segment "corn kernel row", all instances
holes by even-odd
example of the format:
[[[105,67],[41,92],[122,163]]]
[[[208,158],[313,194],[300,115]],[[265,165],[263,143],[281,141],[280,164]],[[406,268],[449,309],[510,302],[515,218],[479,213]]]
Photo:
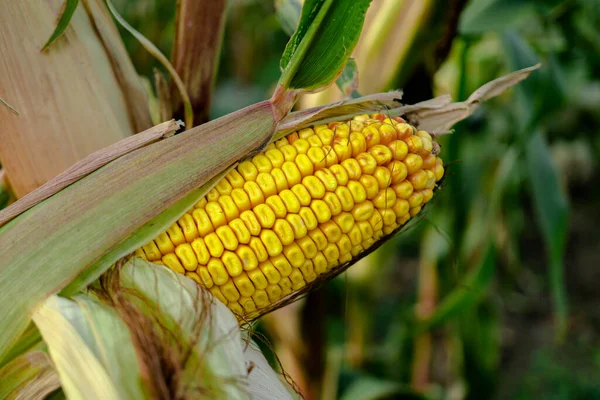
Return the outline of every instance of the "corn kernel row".
[[[318,126],[293,133],[269,145],[265,151],[239,164],[190,210],[166,231],[136,251],[136,255],[153,262],[163,264],[175,271],[184,274],[207,288],[239,316],[249,315],[274,303],[363,252],[384,236],[388,235],[419,213],[423,205],[431,200],[435,186],[445,173],[442,161],[437,155],[438,146],[427,132],[419,131],[399,118],[387,119],[381,115],[357,117],[351,121]]]

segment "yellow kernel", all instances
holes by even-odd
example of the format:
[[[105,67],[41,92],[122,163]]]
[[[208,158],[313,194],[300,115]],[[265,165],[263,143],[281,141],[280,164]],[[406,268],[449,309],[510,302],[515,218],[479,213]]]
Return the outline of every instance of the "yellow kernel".
[[[240,275],[243,271],[243,267],[242,263],[237,254],[231,251],[225,251],[221,258],[230,276],[234,277]]]
[[[278,192],[289,188],[288,184],[287,179],[284,172],[279,168],[275,168],[271,171],[271,175],[275,183],[277,191]]]
[[[226,217],[227,221],[231,221],[239,216],[239,211],[234,202],[231,196],[227,195],[223,195],[218,198],[218,203],[221,207]]]
[[[270,285],[271,284],[277,284],[281,278],[281,274],[279,272],[271,262],[267,260],[259,265],[260,270],[262,271],[264,275],[267,279]]]
[[[329,145],[333,142],[334,132],[330,129],[326,128],[318,131],[317,134],[321,141],[324,145]]]
[[[362,133],[352,133],[350,136],[350,144],[352,151],[352,157],[356,158],[355,157],[364,152],[367,150],[367,143],[365,137]]]
[[[265,155],[269,160],[274,168],[280,168],[283,164],[285,161],[284,157],[281,151],[277,149],[270,149],[265,152]]]
[[[216,233],[211,233],[204,237],[204,241],[212,257],[220,257],[224,251],[224,247],[222,243]]]
[[[243,269],[247,271],[255,269],[258,265],[259,261],[252,247],[245,245],[240,245],[236,250],[237,255],[241,261],[243,266]],[[265,250],[265,258],[267,256]],[[258,238],[254,238],[260,241]]]
[[[332,165],[329,169],[334,176],[336,180],[338,185],[344,186],[348,183],[349,178],[348,174],[344,167],[338,164],[334,164],[336,165]]]
[[[354,258],[355,257],[362,253],[364,249],[363,249],[362,245],[356,245],[352,247],[351,254]]]
[[[175,247],[166,232],[164,232],[157,236],[154,240],[154,242],[160,251],[160,253],[165,254],[174,252]]]
[[[271,230],[267,229],[263,229],[260,234],[260,238],[264,245],[267,251],[270,256],[275,256],[281,253],[283,249],[283,245],[275,233]]]
[[[372,226],[375,233],[375,238],[377,235],[377,231],[378,231],[382,230],[384,225],[382,216],[379,210],[375,209],[372,214],[368,221],[371,225]]]
[[[367,144],[367,149],[369,149],[373,146],[379,144],[381,140],[381,136],[379,132],[375,127],[371,126],[365,128],[362,132],[364,134]]]
[[[373,213],[374,209],[373,203],[369,200],[356,204],[352,212],[355,221],[364,221],[370,218]]]
[[[314,176],[319,179],[324,186],[327,191],[332,192],[336,189],[338,184],[336,177],[333,172],[328,169],[322,169],[314,172]]]
[[[202,281],[202,283],[205,287],[209,289],[213,287],[214,283],[210,274],[206,266],[199,266],[196,271],[197,275],[199,276]]]
[[[436,181],[434,172],[430,170],[425,170],[425,172],[427,175],[427,181],[425,186],[427,189],[431,189],[435,187],[435,183]]]
[[[244,273],[232,279],[239,292],[242,296],[249,297],[255,292],[255,288],[248,276]]]
[[[286,220],[290,225],[293,232],[295,238],[301,238],[307,234],[307,227],[303,220],[301,216],[297,214],[289,214],[286,216]]]
[[[310,145],[307,140],[303,139],[297,139],[299,140],[295,140],[292,144],[296,149],[298,151],[298,155],[305,155],[310,147]]]
[[[420,136],[411,136],[405,139],[404,140],[408,147],[410,153],[411,153],[417,154],[423,150],[423,142]]]
[[[279,196],[283,202],[288,212],[293,213],[297,213],[300,209],[301,206],[299,200],[293,192],[289,190],[284,190],[279,193]]]
[[[311,195],[310,194],[304,185],[300,184],[295,184],[291,189],[291,190],[295,195],[301,205],[304,206],[309,205],[312,199]]]
[[[423,203],[427,203],[432,199],[433,195],[433,190],[431,189],[425,189],[420,192],[423,194]]]
[[[339,249],[341,257],[342,256],[348,254],[350,254],[352,246],[352,244],[348,236],[349,235],[344,234],[342,235],[341,235],[339,239],[336,243]]]
[[[283,218],[287,214],[287,210],[285,205],[283,201],[280,196],[276,195],[273,195],[266,199],[266,204],[272,209],[274,213],[277,218]]]
[[[419,206],[411,208],[409,212],[411,217],[413,217],[417,215],[421,211],[422,207],[423,206]]]
[[[310,259],[314,257],[317,253],[318,250],[315,243],[313,241],[309,236],[305,236],[297,240],[298,245],[302,251],[305,257],[305,258]]]
[[[403,161],[407,168],[408,174],[411,174],[421,169],[423,164],[423,160],[419,155],[410,153],[412,154],[407,155]]]
[[[438,164],[434,167],[434,171],[436,182],[441,180],[444,174],[444,167],[440,164]],[[438,159],[439,161],[439,158]]]
[[[255,166],[257,169],[259,173],[269,173],[272,169],[273,167],[269,159],[269,158],[262,154],[257,154],[259,155],[254,156],[252,160],[252,162]]]
[[[244,311],[239,302],[234,302],[230,303],[228,302],[227,306],[236,316],[240,317],[244,315]]]
[[[175,253],[181,262],[182,266],[188,271],[195,271],[198,265],[198,261],[192,248],[189,243],[184,243],[177,246],[175,250]]]
[[[342,213],[334,217],[333,216],[333,220],[337,225],[340,229],[342,233],[347,233],[353,228],[354,224],[354,219],[352,215],[348,212],[342,212]]]
[[[216,228],[223,226],[227,224],[227,220],[223,211],[220,205],[216,202],[209,201],[205,207],[205,211],[206,211],[210,219],[212,226]]]
[[[294,232],[288,221],[281,219],[277,219],[273,227],[273,230],[277,235],[283,245],[286,245],[293,242],[295,238]]]
[[[162,257],[162,262],[168,267],[172,270],[178,273],[182,274],[186,273],[184,268],[181,264],[178,258],[175,254],[171,253]]]
[[[310,203],[310,207],[314,213],[319,223],[327,222],[331,217],[331,211],[326,203],[322,200],[314,200]]]
[[[432,154],[428,154],[428,155],[422,157],[423,161],[423,165],[422,168],[427,169],[432,169],[435,167],[436,163],[436,156]]]
[[[373,175],[377,181],[380,188],[384,188],[390,186],[392,182],[391,175],[391,173],[389,169],[385,167],[379,166],[375,170]]]
[[[322,148],[323,144],[318,136],[314,135],[311,136],[307,138],[307,139],[312,149],[313,148]],[[311,149],[309,147],[307,154],[309,153]]]
[[[401,161],[405,158],[408,153],[408,147],[406,143],[401,140],[397,140],[392,142],[388,146],[391,151],[393,156],[393,160],[400,161]]]
[[[415,190],[419,190],[425,188],[427,184],[428,176],[427,178],[427,174],[424,170],[420,170],[408,176],[408,180],[412,185]]]
[[[286,277],[290,275],[292,271],[292,267],[287,258],[282,254],[279,255],[274,257],[269,258],[271,262],[279,272],[280,273],[282,277]]]
[[[351,261],[352,260],[352,256],[350,252],[344,254],[342,254],[339,259],[339,264],[342,265],[346,263]]]
[[[292,266],[296,268],[300,267],[305,261],[305,257],[301,249],[296,243],[293,243],[283,247],[283,253]]]
[[[245,181],[241,174],[235,169],[227,173],[226,178],[227,180],[233,188],[242,188]]]
[[[232,280],[228,280],[226,283],[220,286],[221,291],[223,295],[227,300],[231,302],[235,302],[239,300],[240,296],[240,295],[235,285]]]
[[[342,205],[339,199],[336,194],[329,192],[328,191],[323,199],[328,206],[331,212],[332,217],[333,216],[338,215],[342,210]]]
[[[145,254],[141,248],[137,248],[135,252],[135,256],[140,258],[146,261],[148,261],[148,260]]]
[[[342,233],[340,227],[333,221],[331,220],[321,224],[319,227],[324,234],[327,238],[328,242],[335,243],[341,237]]]
[[[364,243],[364,241],[370,238],[374,235],[374,232],[372,227],[368,221],[362,221],[357,223],[357,225],[360,229],[363,243]]]
[[[432,154],[431,153],[433,149],[433,144],[431,139],[424,137],[422,137],[422,143],[423,147],[421,151],[418,153],[421,154],[422,156],[426,156],[430,154]]]
[[[292,289],[294,290],[298,290],[305,286],[306,286],[306,282],[304,281],[304,277],[299,269],[294,269],[292,273],[290,274],[289,279],[291,280],[292,284]]]
[[[394,161],[388,165],[388,169],[390,170],[391,174],[391,184],[399,183],[405,180],[408,174],[408,171],[406,166],[403,162],[399,161]]]
[[[266,307],[270,305],[270,302],[267,293],[263,290],[257,290],[253,296],[252,297],[257,308],[262,308]]]
[[[219,287],[217,286],[215,286],[210,289],[211,292],[218,300],[227,305],[228,303],[227,299],[224,297]]]
[[[256,216],[252,210],[248,210],[240,213],[240,218],[244,223],[251,234],[251,235],[256,236],[261,232],[261,226]]]
[[[334,165],[338,165],[338,158],[336,153],[331,146],[324,146],[323,149],[326,159],[325,159],[327,168],[328,167],[330,167]]]
[[[320,199],[324,197],[325,191],[325,187],[319,179],[313,175],[309,176],[303,177],[302,183],[309,193],[312,198]]]
[[[322,252],[318,252],[314,258],[312,260],[314,271],[318,274],[322,274],[326,272],[327,272],[327,261],[325,257]]]
[[[233,231],[228,225],[217,228],[216,233],[219,238],[225,249],[230,250],[235,250],[239,243],[236,236]]]
[[[301,218],[306,229],[309,230],[316,228],[318,226],[318,222],[317,218],[311,208],[307,207],[303,207],[299,210],[298,214]]]
[[[347,233],[350,240],[353,246],[359,245],[362,241],[362,234],[360,229],[357,224],[353,224],[351,228]]]
[[[390,123],[383,123],[379,128],[379,130],[381,138],[381,143],[383,144],[387,144],[395,140],[397,136],[397,133],[396,129],[394,125]]]
[[[305,261],[302,266],[299,267],[300,270],[306,281],[308,282],[311,281],[307,278],[315,275],[315,272],[313,264],[311,260],[305,260]]]
[[[256,182],[262,191],[264,196],[267,197],[277,194],[277,187],[273,178],[270,173],[260,172],[257,177]]]
[[[231,197],[237,208],[239,212],[242,212],[251,209],[251,204],[250,199],[247,194],[246,191],[241,188],[236,188],[231,192]]]
[[[408,201],[404,199],[398,199],[392,208],[394,212],[396,217],[401,217],[405,215],[409,212],[409,208],[410,208]]]
[[[266,204],[260,204],[253,208],[254,213],[262,228],[272,228],[276,220],[276,216],[272,208]]]
[[[378,164],[376,159],[369,153],[364,153],[357,155],[356,160],[359,164],[361,168],[362,174],[372,175],[376,168]]]
[[[350,180],[357,180],[361,175],[362,173],[361,166],[358,161],[354,158],[353,158],[342,161],[340,164],[346,171]]]
[[[346,137],[348,136],[350,132],[350,128],[347,124],[343,123],[333,123],[329,125],[329,129],[333,129],[334,135],[334,137]]]
[[[389,188],[384,189],[379,191],[372,201],[375,207],[380,208],[388,208],[392,207],[395,203],[397,198],[395,193],[393,189]]]
[[[233,188],[230,184],[226,179],[223,179],[219,181],[215,187],[216,190],[222,195],[229,195],[233,189]]]
[[[227,271],[223,263],[220,259],[216,258],[211,258],[207,264],[207,269],[211,276],[213,281],[217,285],[221,285],[225,283],[229,278]]]
[[[397,198],[402,199],[408,199],[412,194],[414,190],[413,186],[412,185],[409,181],[403,181],[403,182],[396,184],[391,187],[394,191],[396,194]]]
[[[386,146],[380,144],[374,146],[369,149],[369,154],[371,154],[376,161],[377,165],[383,165],[389,163],[392,159],[393,155],[391,150]]]
[[[208,201],[205,196],[202,199],[197,202],[194,206],[194,208],[199,208],[203,209],[204,208]]]
[[[366,200],[367,196],[367,194],[363,185],[356,181],[349,181],[347,185],[347,187],[351,194],[355,203],[360,203]]]
[[[212,201],[217,201],[218,197],[220,196],[219,192],[215,189],[213,188],[205,196],[209,202]]]
[[[245,224],[240,218],[236,218],[229,223],[229,226],[234,233],[239,243],[245,244],[249,243],[250,237],[250,233]]]
[[[392,209],[393,208],[385,208],[380,210],[381,215],[383,219],[383,221],[384,227],[393,225],[396,223],[396,219],[397,217],[395,213]]]
[[[257,307],[255,303],[252,298],[243,297],[239,297],[241,298],[238,300],[238,304],[240,304],[243,309],[244,309],[245,313],[251,313],[257,310]]]
[[[206,264],[210,258],[210,254],[207,248],[203,239],[202,238],[198,238],[191,242],[192,251],[193,250],[199,263],[202,264]]]
[[[249,244],[250,247],[253,251],[256,256],[257,260],[260,262],[265,261],[269,256],[269,255],[261,239],[257,237],[252,237]]]
[[[292,292],[292,287],[293,285],[291,281],[288,277],[284,277],[278,284],[282,290],[282,296],[286,296]],[[290,273],[291,275],[291,270]]]
[[[377,180],[371,175],[362,175],[359,179],[360,184],[365,188],[366,194],[367,199],[372,199],[376,196],[379,191],[379,186]]]
[[[264,203],[265,199],[264,195],[259,185],[254,181],[247,181],[244,185],[244,189],[248,196],[250,200],[251,206],[254,207],[257,205]]]
[[[315,169],[316,168],[322,168],[326,167],[326,156],[324,150],[320,147],[310,147],[308,150],[307,155],[309,159],[313,164]]]
[[[275,284],[273,285],[269,285],[266,289],[267,295],[268,293],[269,300],[273,303],[280,299],[282,296],[282,290],[280,286]]]
[[[420,192],[414,192],[408,199],[409,204],[411,208],[419,207],[423,202],[423,194]]]
[[[256,179],[258,172],[257,168],[255,166],[251,161],[245,160],[238,165],[237,170],[246,182],[247,181],[252,181]]]
[[[316,228],[308,232],[308,237],[310,237],[313,241],[317,247],[318,250],[321,251],[327,246],[328,242],[327,238],[323,232],[318,228]]]
[[[339,248],[333,243],[329,243],[323,250],[322,252],[324,256],[329,263],[336,263],[338,260],[340,255],[339,250]]]
[[[299,129],[298,134],[299,138],[303,139],[307,139],[315,134],[314,130],[311,128],[305,128],[300,130]]]
[[[352,156],[352,150],[350,144],[348,140],[344,138],[343,140],[336,138],[334,141],[333,150],[336,154],[339,161],[342,162],[348,159]]]
[[[289,161],[293,162],[295,159],[298,153],[295,147],[291,145],[288,144],[281,147],[280,150],[286,162]]]
[[[354,206],[354,199],[351,192],[348,188],[343,186],[340,186],[336,189],[335,194],[340,202],[342,211],[351,211]],[[366,199],[366,192],[365,197]]]
[[[423,130],[419,130],[416,135],[422,138],[426,138],[430,140],[430,141],[433,140],[431,135],[427,132]]]
[[[185,238],[188,243],[192,241],[199,236],[198,230],[193,218],[189,213],[185,213],[178,221],[178,223],[182,230],[184,234]]]
[[[257,269],[247,272],[247,274],[254,284],[255,288],[259,289],[263,289],[267,287],[268,286],[268,282],[261,269],[257,268]]]
[[[406,123],[401,123],[395,126],[398,133],[397,136],[399,139],[402,138],[406,138],[412,135],[413,135],[413,127],[410,125]]]
[[[172,224],[167,230],[167,233],[173,244],[176,246],[180,244],[185,243],[185,237],[180,227],[175,223],[176,224]]]
[[[314,168],[313,164],[306,154],[299,154],[298,155],[295,160],[295,163],[302,177],[305,177],[313,174],[314,170]]]

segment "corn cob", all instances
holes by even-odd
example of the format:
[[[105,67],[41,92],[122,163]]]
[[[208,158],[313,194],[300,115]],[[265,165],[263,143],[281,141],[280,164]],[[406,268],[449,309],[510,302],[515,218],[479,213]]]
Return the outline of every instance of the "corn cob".
[[[425,204],[431,200],[436,183],[444,174],[443,162],[437,155],[439,147],[428,132],[418,130],[400,118],[387,118],[381,114],[356,117],[350,121],[319,125],[293,133],[271,144],[261,153],[239,164],[203,198],[166,231],[136,251],[136,255],[151,262],[162,264],[194,280],[208,289],[240,317],[256,314],[362,253],[417,215]]]

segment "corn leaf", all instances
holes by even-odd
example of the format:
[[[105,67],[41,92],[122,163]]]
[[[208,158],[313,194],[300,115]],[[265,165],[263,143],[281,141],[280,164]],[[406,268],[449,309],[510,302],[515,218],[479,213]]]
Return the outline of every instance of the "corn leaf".
[[[347,63],[340,77],[336,80],[336,84],[340,90],[343,94],[344,98],[347,98],[353,95],[353,93],[359,97],[356,91],[358,87],[358,68],[356,62],[353,58],[350,58]]]
[[[0,359],[0,369],[9,362],[22,355],[32,350],[39,350],[44,347],[41,336],[39,331],[33,323],[30,323],[25,332],[21,336],[18,341],[2,359]]]
[[[495,260],[495,250],[493,246],[489,245],[483,255],[479,265],[464,278],[454,290],[447,295],[439,305],[431,316],[417,322],[417,331],[429,330],[438,326],[450,318],[454,316],[458,315],[466,309],[473,306],[486,291],[493,276]]]
[[[46,43],[41,50],[43,51],[47,50],[66,30],[75,11],[78,5],[79,0],[65,0],[62,12],[55,29]]]
[[[388,381],[372,377],[365,376],[358,379],[346,389],[340,400],[370,400],[399,398],[404,399],[425,400],[427,397],[414,391],[407,385],[392,381]]]
[[[329,84],[341,73],[357,42],[364,22],[365,15],[371,0],[305,0],[298,28],[288,43],[281,60],[282,75],[279,84],[286,89],[294,89],[315,90]]]
[[[302,11],[302,0],[275,0],[275,4],[276,14],[281,26],[283,30],[287,35],[292,36],[298,26]]]
[[[462,34],[481,34],[493,31],[500,31],[504,29],[525,17],[530,16],[535,12],[535,2],[527,0],[479,0],[471,2],[460,17],[459,30]]]
[[[181,201],[194,189],[207,190],[203,185],[270,139],[274,128],[272,103],[263,102],[158,142],[147,145],[112,161],[23,213],[0,228],[0,327],[0,358],[6,352],[26,327],[33,309],[49,296],[61,290],[88,268],[102,259],[101,270],[105,270],[121,256],[119,252],[113,253],[114,260],[104,256],[165,210]],[[143,245],[144,241],[130,242],[126,243],[129,247]],[[156,235],[162,231],[163,226],[150,227]]]
[[[33,351],[22,355],[12,361],[0,369],[0,398],[5,399],[15,399],[40,400],[46,398],[46,396],[60,387],[60,382],[56,371],[47,354],[40,351]]]

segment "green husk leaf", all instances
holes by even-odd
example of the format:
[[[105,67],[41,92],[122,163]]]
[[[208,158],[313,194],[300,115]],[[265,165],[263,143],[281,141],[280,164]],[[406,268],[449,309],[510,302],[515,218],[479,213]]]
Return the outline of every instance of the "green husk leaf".
[[[371,0],[305,0],[298,28],[288,43],[281,60],[282,76],[278,84],[285,89],[315,90],[328,85],[341,73],[357,42],[364,22],[365,15]]]
[[[42,339],[39,331],[33,323],[30,323],[26,330],[19,338],[17,342],[10,350],[0,361],[0,369],[9,362],[22,355],[34,349],[38,350],[43,347]]]
[[[41,400],[60,387],[60,382],[56,371],[47,354],[40,351],[31,351],[16,358],[0,369],[0,398],[8,400],[13,399]]]
[[[356,91],[358,87],[358,68],[356,62],[353,58],[350,58],[347,63],[340,77],[336,80],[336,84],[340,90],[343,94],[345,98],[351,97],[354,93],[358,97],[359,97]]]
[[[177,72],[165,55],[150,41],[129,24],[118,12],[110,0],[106,0],[106,3],[110,11],[119,24],[135,37],[145,49],[161,63],[170,74],[178,90],[182,100],[184,108],[184,118],[187,129],[191,129],[194,125],[193,124],[194,115],[190,99],[184,84]]]
[[[32,311],[47,297],[61,290],[92,265],[98,273],[105,270],[123,254],[119,251],[113,252],[112,258],[104,256],[165,210],[181,201],[193,190],[199,189],[217,175],[267,142],[271,138],[274,128],[273,109],[270,102],[262,102],[182,133],[142,147],[114,160],[21,214],[0,228],[0,326],[4,327],[0,332],[0,358],[6,352],[26,327]],[[147,236],[126,242],[126,248],[140,247]],[[165,226],[148,226],[145,235],[161,233]]]
[[[284,32],[291,37],[293,35],[298,25],[302,11],[302,2],[299,0],[275,0],[276,15]]]
[[[422,331],[429,330],[438,326],[450,318],[459,314],[476,303],[479,298],[485,293],[494,274],[495,253],[495,248],[490,244],[483,255],[480,264],[466,276],[453,291],[446,296],[431,316],[422,320],[417,320],[417,331]]]
[[[55,29],[46,43],[41,50],[43,51],[47,50],[66,30],[75,11],[78,5],[79,0],[65,0],[64,8]]]

